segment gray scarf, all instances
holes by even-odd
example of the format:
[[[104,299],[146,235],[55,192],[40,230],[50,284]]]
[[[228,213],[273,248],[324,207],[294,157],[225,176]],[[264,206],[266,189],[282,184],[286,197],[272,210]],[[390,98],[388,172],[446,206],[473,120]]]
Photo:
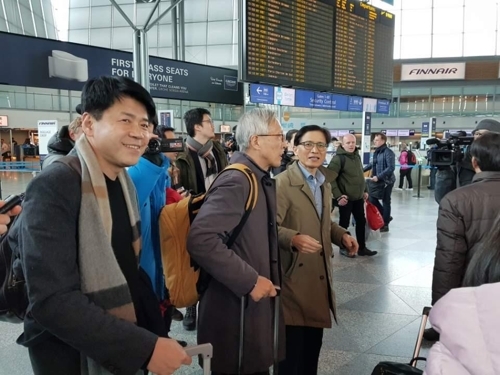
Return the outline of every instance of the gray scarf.
[[[196,152],[202,158],[206,161],[207,168],[207,172],[206,177],[213,175],[217,173],[217,169],[216,162],[211,152],[213,148],[213,142],[214,141],[210,140],[204,145],[201,144],[192,137],[188,136],[186,140],[187,147],[192,150]]]

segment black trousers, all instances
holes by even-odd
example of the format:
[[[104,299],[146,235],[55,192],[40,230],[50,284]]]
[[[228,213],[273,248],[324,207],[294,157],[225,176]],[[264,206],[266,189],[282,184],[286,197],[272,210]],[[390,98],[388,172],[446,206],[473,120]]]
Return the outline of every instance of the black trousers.
[[[81,369],[80,360],[80,352],[70,346],[54,336],[50,336],[48,339],[29,348],[29,355],[34,375],[73,374],[80,374]]]
[[[365,249],[365,230],[366,222],[364,206],[364,199],[350,201],[344,206],[339,206],[339,216],[340,214],[339,225],[346,229],[349,227],[349,222],[352,214],[354,217],[356,223],[355,227],[356,235],[357,240],[359,244],[359,250]]]
[[[403,187],[404,179],[406,176],[406,178],[408,182],[408,189],[411,189],[412,187],[412,178],[411,176],[412,170],[411,168],[409,169],[400,169],[400,173],[399,188],[402,189]]]
[[[318,369],[318,363],[320,352],[322,345],[323,329],[319,328],[298,326],[286,326],[286,359],[279,364],[279,368],[280,374],[287,375],[317,375]]]

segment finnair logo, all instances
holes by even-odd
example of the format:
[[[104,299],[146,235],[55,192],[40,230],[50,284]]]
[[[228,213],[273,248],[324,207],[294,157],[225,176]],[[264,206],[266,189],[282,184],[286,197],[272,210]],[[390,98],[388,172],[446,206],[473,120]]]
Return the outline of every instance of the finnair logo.
[[[417,81],[440,80],[460,80],[465,79],[466,64],[465,62],[461,63],[446,63],[424,64],[403,64],[401,72],[401,81]]]

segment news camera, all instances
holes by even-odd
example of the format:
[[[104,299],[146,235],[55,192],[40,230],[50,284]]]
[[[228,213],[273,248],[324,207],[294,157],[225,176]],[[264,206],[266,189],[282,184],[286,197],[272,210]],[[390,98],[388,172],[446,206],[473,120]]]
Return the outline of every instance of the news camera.
[[[441,140],[436,138],[431,138],[426,141],[426,145],[437,145],[437,148],[431,150],[429,154],[429,165],[436,167],[448,167],[460,163],[464,158],[464,152],[465,146],[471,145],[474,140],[474,137],[467,136],[466,132],[460,131],[455,133],[451,133],[449,138]]]
[[[153,154],[163,153],[180,152],[184,152],[183,142],[182,138],[160,139],[156,138],[151,140],[150,141],[146,149],[146,153]]]

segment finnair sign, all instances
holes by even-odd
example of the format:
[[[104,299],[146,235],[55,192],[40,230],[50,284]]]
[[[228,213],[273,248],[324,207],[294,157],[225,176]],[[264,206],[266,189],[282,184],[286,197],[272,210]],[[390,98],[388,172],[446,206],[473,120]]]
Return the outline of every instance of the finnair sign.
[[[444,63],[422,64],[402,64],[401,81],[418,81],[441,80],[461,80],[465,79],[465,74],[466,63]]]

